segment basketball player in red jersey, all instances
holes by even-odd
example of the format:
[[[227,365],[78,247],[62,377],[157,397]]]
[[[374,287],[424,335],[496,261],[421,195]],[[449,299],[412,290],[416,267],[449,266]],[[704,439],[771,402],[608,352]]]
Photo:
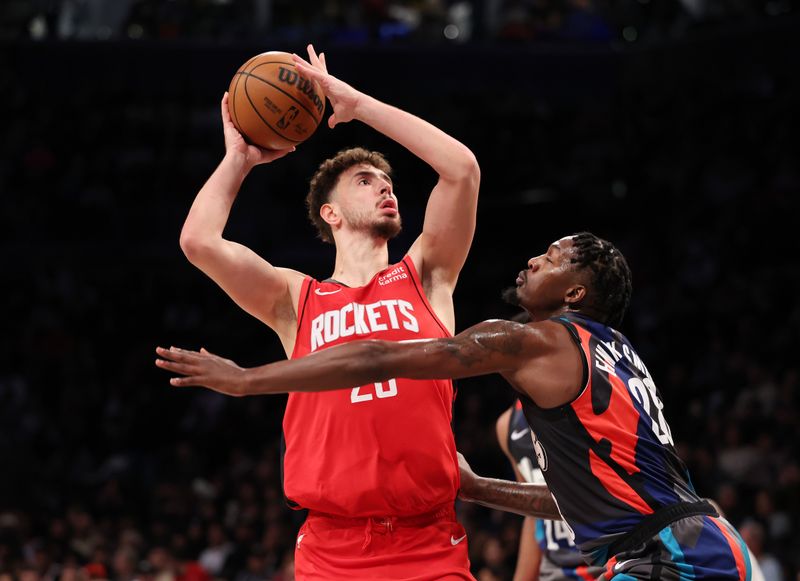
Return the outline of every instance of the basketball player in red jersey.
[[[357,148],[344,151],[322,163],[312,179],[307,200],[309,214],[323,240],[337,246],[332,277],[321,282],[294,270],[276,267],[242,245],[223,239],[223,231],[239,186],[254,166],[274,161],[291,151],[264,151],[246,144],[231,122],[225,95],[221,106],[226,147],[223,161],[198,193],[181,233],[181,246],[190,261],[215,281],[238,305],[276,331],[288,357],[295,359],[357,338],[378,338],[392,341],[449,337],[454,331],[453,291],[473,238],[480,174],[476,159],[468,148],[427,122],[358,91],[327,72],[325,56],[308,46],[309,61],[294,56],[300,74],[320,82],[334,109],[328,126],[357,119],[402,145],[432,167],[440,176],[428,200],[422,232],[399,263],[389,264],[387,242],[400,231],[401,221],[388,163],[381,154]],[[451,380],[416,380],[389,378],[381,382],[354,384],[346,391],[290,395],[284,419],[284,493],[291,506],[310,510],[296,541],[296,575],[298,579],[471,579],[464,530],[455,520],[453,507],[459,484],[458,464],[451,426],[453,390]]]
[[[485,321],[452,338],[394,343],[372,340],[334,347],[295,361],[285,361],[245,370],[227,360],[205,353],[158,349],[158,366],[187,376],[170,380],[173,385],[202,385],[233,395],[316,390],[324,382],[328,390],[395,377],[422,378],[457,378],[498,372],[517,390],[530,431],[535,458],[575,543],[587,564],[603,568],[599,580],[751,580],[752,571],[748,551],[738,532],[695,492],[685,465],[677,455],[659,391],[647,367],[626,337],[612,327],[620,323],[631,297],[631,273],[623,256],[612,244],[586,232],[555,241],[546,252],[530,259],[509,294],[530,314],[532,322],[526,325],[508,321]],[[519,509],[522,496],[516,483],[490,482],[465,478],[461,495],[499,507]]]

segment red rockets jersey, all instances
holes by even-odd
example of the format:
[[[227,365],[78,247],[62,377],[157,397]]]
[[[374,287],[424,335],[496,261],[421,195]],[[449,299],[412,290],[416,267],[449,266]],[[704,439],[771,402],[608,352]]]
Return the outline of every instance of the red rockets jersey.
[[[349,517],[378,516],[406,516],[424,513],[455,500],[459,484],[456,450],[451,426],[454,391],[451,380],[414,380],[397,378],[383,382],[326,392],[290,394],[283,422],[285,449],[283,461],[284,493],[291,506]],[[379,272],[363,287],[351,288],[334,281],[320,282],[309,277],[303,281],[298,308],[298,329],[292,359],[352,340],[377,339],[394,341],[452,336],[428,304],[413,262],[407,255],[402,261]]]
[[[557,408],[542,410],[527,396],[519,395],[530,427],[537,462],[565,520],[573,532],[575,542],[587,560],[599,566],[606,562],[608,545],[629,532],[646,518],[658,511],[677,504],[699,502],[684,464],[677,456],[669,427],[664,417],[661,397],[648,370],[627,339],[618,331],[578,314],[566,314],[550,320],[563,324],[579,347],[584,366],[585,384],[581,393],[570,402]]]

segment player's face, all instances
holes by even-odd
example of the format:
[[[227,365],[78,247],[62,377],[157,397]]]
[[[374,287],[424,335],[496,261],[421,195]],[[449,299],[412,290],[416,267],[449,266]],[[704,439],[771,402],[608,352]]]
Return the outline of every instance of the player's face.
[[[401,231],[401,221],[397,199],[393,192],[393,185],[390,177],[382,171],[369,164],[360,164],[342,172],[331,200],[331,202],[337,204],[342,216],[343,226],[355,231],[365,231],[382,238],[391,239]]]
[[[583,285],[585,275],[570,262],[574,255],[573,243],[571,237],[565,237],[551,244],[545,253],[529,259],[527,269],[520,272],[516,280],[516,297],[520,305],[534,315],[551,313],[563,307],[567,296],[576,285]]]

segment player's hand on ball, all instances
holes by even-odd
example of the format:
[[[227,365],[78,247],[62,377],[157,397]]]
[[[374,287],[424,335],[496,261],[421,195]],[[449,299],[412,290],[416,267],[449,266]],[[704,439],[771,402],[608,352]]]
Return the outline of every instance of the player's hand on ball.
[[[228,105],[229,95],[227,91],[223,96],[221,104],[221,112],[226,150],[226,155],[230,154],[241,156],[247,165],[249,167],[270,162],[280,158],[294,151],[295,147],[279,150],[271,150],[263,149],[253,145],[248,144],[236,128],[232,121]]]
[[[309,44],[308,49],[309,62],[293,53],[296,69],[302,74],[319,82],[325,94],[332,104],[334,112],[329,118],[328,125],[332,128],[337,124],[351,121],[355,116],[355,112],[359,99],[364,95],[346,83],[328,73],[324,52],[317,55],[313,45]]]
[[[170,384],[174,386],[202,386],[227,395],[238,396],[244,395],[243,382],[244,369],[231,360],[223,358],[209,352],[203,348],[199,351],[186,350],[175,347],[165,348],[157,347],[156,351],[160,358],[156,360],[156,366],[183,376],[170,378]]]

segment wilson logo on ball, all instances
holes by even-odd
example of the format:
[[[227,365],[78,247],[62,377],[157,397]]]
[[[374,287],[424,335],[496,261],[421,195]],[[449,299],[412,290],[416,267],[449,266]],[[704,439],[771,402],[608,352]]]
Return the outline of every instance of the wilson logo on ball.
[[[320,114],[324,111],[324,103],[316,93],[313,85],[310,80],[300,76],[295,70],[291,70],[283,67],[279,67],[278,76],[279,80],[291,86],[295,86],[310,99]]]

